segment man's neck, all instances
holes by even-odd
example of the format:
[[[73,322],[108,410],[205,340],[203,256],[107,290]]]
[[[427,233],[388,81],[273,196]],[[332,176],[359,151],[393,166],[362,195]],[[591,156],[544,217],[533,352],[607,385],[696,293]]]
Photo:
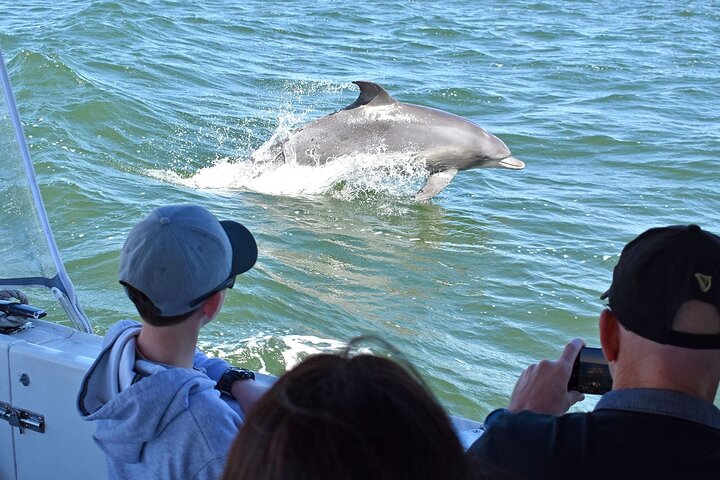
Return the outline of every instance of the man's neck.
[[[648,388],[678,391],[713,402],[720,382],[720,353],[716,350],[697,350],[656,343],[620,327],[617,336],[608,335],[606,339],[611,351],[611,370],[613,377],[613,390],[632,388]]]
[[[640,362],[614,369],[613,390],[632,388],[646,388],[672,390],[691,395],[713,402],[717,392],[718,382],[712,378],[705,378],[696,374],[687,374],[691,369],[677,371],[672,365],[664,364],[659,359],[650,365]]]
[[[188,319],[179,324],[170,326],[159,327],[144,323],[138,337],[136,347],[142,356],[153,362],[185,368],[192,368],[194,355],[197,344],[199,332],[199,325]]]

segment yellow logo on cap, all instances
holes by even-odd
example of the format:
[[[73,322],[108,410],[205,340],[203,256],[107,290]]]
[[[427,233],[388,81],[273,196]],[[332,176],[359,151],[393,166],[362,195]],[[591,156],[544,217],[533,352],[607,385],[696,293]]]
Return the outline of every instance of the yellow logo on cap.
[[[706,293],[711,289],[712,285],[712,276],[699,273],[695,273],[694,275],[698,282],[699,287],[702,293]]]

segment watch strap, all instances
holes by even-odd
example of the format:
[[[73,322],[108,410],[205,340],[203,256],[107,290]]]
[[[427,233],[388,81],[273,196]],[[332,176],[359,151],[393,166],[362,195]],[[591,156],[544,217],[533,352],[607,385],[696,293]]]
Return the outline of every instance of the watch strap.
[[[225,394],[232,396],[231,390],[232,386],[236,381],[247,380],[255,380],[255,373],[245,368],[230,367],[221,377],[214,388]]]

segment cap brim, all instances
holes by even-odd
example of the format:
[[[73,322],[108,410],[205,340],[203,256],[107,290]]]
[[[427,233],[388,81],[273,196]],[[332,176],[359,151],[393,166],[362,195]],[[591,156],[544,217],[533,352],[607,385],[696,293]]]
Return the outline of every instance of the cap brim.
[[[251,232],[241,224],[237,222],[228,220],[220,221],[221,225],[229,239],[232,247],[233,253],[231,275],[237,275],[245,272],[252,268],[256,262],[258,253],[256,242]]]

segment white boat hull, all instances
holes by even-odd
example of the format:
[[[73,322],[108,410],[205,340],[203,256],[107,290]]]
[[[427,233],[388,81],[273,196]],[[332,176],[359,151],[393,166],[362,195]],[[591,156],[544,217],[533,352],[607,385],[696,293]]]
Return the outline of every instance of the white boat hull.
[[[11,425],[12,420],[0,421],[0,480],[81,479],[95,480],[107,478],[103,453],[91,438],[96,425],[81,419],[76,407],[76,398],[82,378],[101,348],[102,338],[60,325],[35,319],[35,327],[9,335],[0,334],[0,401],[17,409],[42,415],[44,433]]]

